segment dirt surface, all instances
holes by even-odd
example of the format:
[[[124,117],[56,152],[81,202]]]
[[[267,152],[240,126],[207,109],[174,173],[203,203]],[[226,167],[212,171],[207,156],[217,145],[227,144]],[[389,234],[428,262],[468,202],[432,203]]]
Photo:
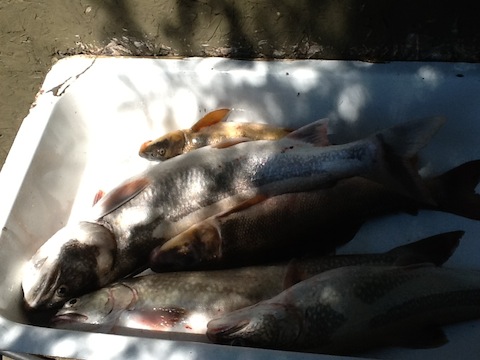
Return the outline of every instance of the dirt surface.
[[[217,56],[278,59],[291,58],[357,59],[367,61],[413,60],[456,61],[478,62],[480,56],[480,26],[476,19],[477,12],[456,2],[405,1],[273,0],[140,0],[118,1],[106,0],[74,1],[54,0],[44,1],[0,0],[0,165],[2,165],[21,122],[25,116],[46,74],[54,62],[62,57],[80,53],[116,55],[169,56]]]

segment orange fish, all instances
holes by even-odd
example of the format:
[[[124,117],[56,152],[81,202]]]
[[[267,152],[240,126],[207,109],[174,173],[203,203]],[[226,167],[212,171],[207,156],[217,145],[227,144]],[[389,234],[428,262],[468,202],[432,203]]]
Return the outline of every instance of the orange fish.
[[[242,139],[251,140],[276,140],[288,134],[292,130],[259,123],[246,123],[226,122],[224,121],[230,113],[230,109],[218,109],[207,114],[196,123],[189,129],[176,130],[154,140],[148,141],[142,144],[139,151],[140,156],[152,161],[163,161],[204,146],[217,144],[230,140]]]

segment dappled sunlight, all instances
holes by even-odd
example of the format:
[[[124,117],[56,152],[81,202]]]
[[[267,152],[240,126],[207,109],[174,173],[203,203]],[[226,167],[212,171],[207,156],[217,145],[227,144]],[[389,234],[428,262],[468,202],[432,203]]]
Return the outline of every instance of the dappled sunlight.
[[[50,333],[51,329],[14,325],[5,320],[22,319],[18,281],[20,265],[12,266],[13,262],[25,259],[70,218],[78,218],[84,209],[90,208],[97,190],[108,190],[123,179],[153,165],[137,155],[138,148],[144,141],[158,137],[174,129],[190,127],[207,112],[224,107],[237,109],[236,116],[244,121],[266,122],[276,125],[296,128],[321,118],[330,117],[329,130],[348,139],[363,136],[406,120],[441,114],[448,118],[446,127],[437,134],[422,153],[422,164],[431,172],[444,170],[471,159],[480,158],[478,143],[479,124],[477,107],[480,67],[471,65],[459,69],[458,65],[405,63],[377,64],[335,61],[240,61],[224,59],[112,59],[98,58],[92,67],[68,87],[52,106],[43,108],[44,115],[49,118],[33,158],[34,162],[23,163],[25,176],[20,193],[11,199],[13,208],[1,237],[2,249],[8,249],[8,254],[2,253],[5,277],[2,286],[0,326],[2,330],[0,345],[5,349],[35,351],[50,355],[110,359],[125,355],[158,358],[159,354],[172,358],[193,359],[217,349],[225,356],[233,354],[251,359],[257,358],[256,352],[209,345],[148,339],[138,336],[126,337],[64,331]],[[367,227],[366,233],[360,233],[359,237],[373,237],[361,247],[373,249],[386,242],[381,234],[374,236],[375,227]],[[408,221],[399,222],[407,233],[435,225],[435,221],[421,224],[407,216]],[[19,156],[31,137],[19,137],[20,145],[12,149],[12,156]],[[448,230],[458,225],[449,217],[441,224]],[[478,233],[477,226],[466,222],[461,225],[470,229],[471,234]],[[329,288],[322,295],[334,299],[337,294]],[[197,182],[191,190],[211,191]],[[142,215],[134,210],[132,214],[142,221]],[[468,240],[473,253],[473,234]],[[400,234],[387,238],[395,242]],[[475,266],[475,260],[467,260],[468,265]],[[388,230],[386,226],[381,231],[384,237]],[[67,59],[59,63],[65,69]],[[211,211],[222,210],[213,206]]]
[[[172,107],[171,111],[173,119],[176,119],[176,128],[181,129],[188,128],[193,125],[190,119],[195,119],[198,113],[198,109],[197,96],[187,88],[181,88],[177,90],[172,89],[173,94],[170,107]],[[188,104],[188,106],[184,105]]]
[[[422,86],[426,86],[431,89],[433,89],[437,87],[440,83],[443,77],[443,74],[442,74],[436,69],[432,66],[426,65],[422,65],[418,70],[417,75],[422,81],[420,86],[420,84],[416,85],[419,87]]]
[[[315,71],[309,67],[304,67],[292,70],[291,74],[290,83],[294,88],[294,89],[301,93],[306,93],[311,91],[320,89],[322,91],[322,95],[326,95],[329,90],[328,84],[323,81],[321,72]]]
[[[362,108],[366,105],[369,96],[368,92],[366,88],[360,84],[353,84],[346,88],[339,94],[338,99],[338,113],[341,118],[348,122],[354,122],[358,120],[360,116]]]

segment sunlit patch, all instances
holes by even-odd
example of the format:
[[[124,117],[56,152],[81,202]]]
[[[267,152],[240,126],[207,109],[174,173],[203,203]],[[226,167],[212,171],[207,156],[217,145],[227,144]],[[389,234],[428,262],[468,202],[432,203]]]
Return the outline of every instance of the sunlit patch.
[[[118,358],[118,354],[122,353],[125,349],[128,343],[124,341],[121,341],[118,337],[106,336],[99,337],[98,334],[94,335],[89,336],[86,341],[86,349],[95,349],[95,358],[100,359],[113,359]],[[93,358],[89,356],[88,358]]]
[[[22,329],[19,327],[11,327],[9,330],[6,325],[2,324],[1,318],[0,320],[0,324],[3,330],[2,331],[2,341],[6,344],[10,344],[15,342],[21,335]]]
[[[418,70],[417,74],[427,85],[431,85],[433,87],[437,86],[439,83],[441,76],[432,66],[425,65],[427,66],[423,66]]]
[[[176,119],[176,124],[178,128],[189,128],[195,121],[198,116],[197,107],[198,109],[198,102],[196,97],[194,93],[187,89],[182,88],[175,92],[172,101],[172,106],[173,118]]]
[[[292,71],[290,80],[295,88],[296,91],[304,92],[308,92],[319,87],[320,79],[321,74],[317,71],[315,71],[310,68],[300,68]],[[324,85],[322,82],[322,86]]]
[[[207,324],[210,319],[205,316],[204,314],[198,313],[194,313],[186,319],[185,329],[189,332],[198,333],[202,333],[206,332]]]
[[[328,285],[327,285],[323,287],[320,297],[321,302],[324,302],[328,303],[333,304],[341,300],[339,293],[332,287]]]
[[[66,339],[59,340],[55,342],[51,349],[51,352],[57,354],[62,354],[59,356],[69,356],[69,354],[74,354],[74,348],[75,350],[78,345],[77,341],[73,338],[69,339],[65,338]]]
[[[338,113],[344,120],[352,122],[357,121],[360,115],[360,111],[366,106],[366,102],[368,99],[368,91],[363,85],[355,84],[348,87],[342,91],[338,98]]]
[[[150,212],[146,211],[145,207],[124,207],[122,212],[120,213],[119,218],[119,222],[122,223],[127,223],[131,221],[137,223],[141,224],[149,221],[150,217]]]

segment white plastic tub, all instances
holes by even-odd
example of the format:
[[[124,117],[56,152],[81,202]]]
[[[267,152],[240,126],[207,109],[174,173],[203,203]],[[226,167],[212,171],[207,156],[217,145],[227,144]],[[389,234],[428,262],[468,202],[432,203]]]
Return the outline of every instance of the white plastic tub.
[[[0,226],[2,230],[0,240],[0,350],[77,358],[112,358],[215,359],[313,359],[327,356],[224,346],[185,341],[180,337],[170,340],[61,330],[29,325],[22,308],[21,275],[23,265],[51,234],[91,206],[94,195],[99,189],[107,191],[127,176],[148,166],[148,162],[137,155],[140,144],[173,129],[189,127],[206,112],[222,107],[234,108],[233,120],[257,121],[292,127],[297,127],[323,117],[330,117],[330,130],[343,140],[357,138],[400,121],[435,115],[445,115],[449,121],[421,153],[422,174],[437,174],[472,159],[480,159],[480,65],[453,63],[399,63],[379,64],[345,61],[239,61],[215,58],[198,59],[97,58],[78,56],[59,61],[48,74],[36,102],[20,129],[0,175]],[[418,216],[396,215],[369,222],[341,252],[378,252],[440,232],[461,229],[467,231],[456,253],[444,266],[480,269],[480,222],[442,213],[422,211]],[[473,358],[480,353],[480,328],[478,320],[444,328],[450,341],[447,345],[433,349],[386,349],[372,351],[362,356],[391,359],[456,358]]]

